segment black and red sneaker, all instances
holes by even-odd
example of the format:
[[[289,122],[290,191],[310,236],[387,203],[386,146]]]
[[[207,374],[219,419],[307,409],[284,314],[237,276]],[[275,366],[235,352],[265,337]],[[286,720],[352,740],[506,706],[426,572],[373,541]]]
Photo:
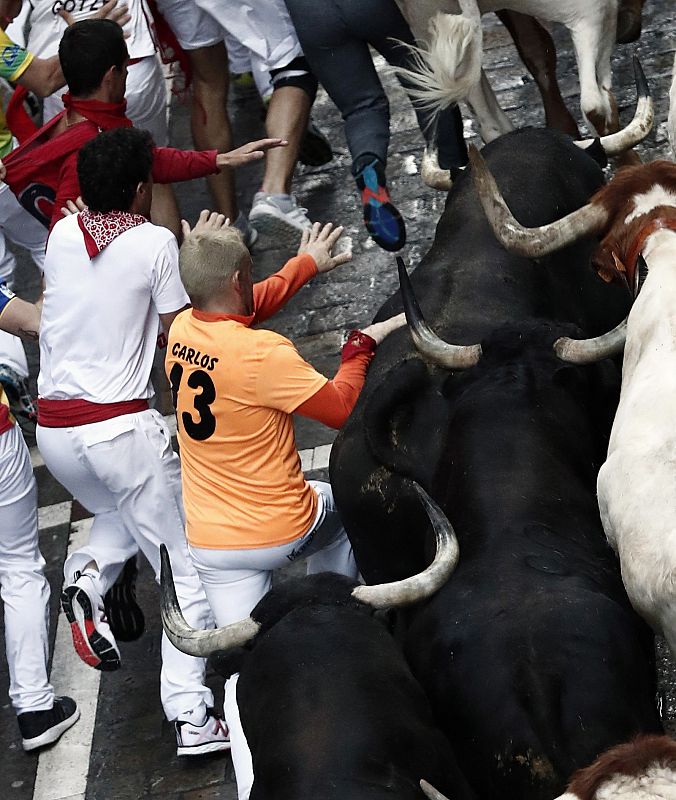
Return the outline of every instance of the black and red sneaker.
[[[62,608],[70,625],[74,647],[81,660],[90,666],[103,671],[112,671],[120,668],[120,655],[116,642],[106,618],[103,601],[88,573],[84,572],[75,582],[64,589],[61,598]]]
[[[356,183],[360,192],[363,209],[364,220],[368,233],[379,246],[388,251],[396,251],[401,249],[406,241],[405,225],[400,213],[392,203],[386,184],[385,168],[382,162],[376,158],[359,169],[355,176]]]
[[[115,640],[129,642],[139,639],[145,630],[145,621],[144,614],[136,599],[136,580],[138,575],[137,558],[133,557],[127,561],[117,580],[104,596],[105,615]]]

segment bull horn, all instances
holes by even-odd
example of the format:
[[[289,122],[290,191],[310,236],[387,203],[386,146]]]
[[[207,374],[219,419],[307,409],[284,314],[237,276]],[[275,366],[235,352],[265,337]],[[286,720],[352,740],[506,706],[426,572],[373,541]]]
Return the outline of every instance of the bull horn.
[[[183,616],[177,599],[170,560],[166,546],[162,544],[160,548],[161,569],[160,574],[161,598],[161,615],[163,627],[171,643],[180,651],[198,657],[206,657],[218,650],[226,650],[243,645],[255,636],[261,626],[250,617],[222,628],[207,630],[198,630],[189,626]]]
[[[434,334],[425,321],[415,296],[402,258],[397,256],[398,273],[403,304],[407,322],[416,348],[426,359],[445,368],[456,369],[462,369],[471,367],[477,364],[481,355],[481,345],[456,345],[445,342]]]
[[[566,362],[578,365],[590,364],[619,354],[623,349],[626,341],[627,319],[625,318],[622,322],[609,332],[597,337],[579,340],[561,336],[554,344],[554,349],[558,358]]]
[[[637,103],[634,117],[628,125],[619,131],[602,137],[598,140],[607,156],[617,156],[630,149],[645,139],[652,127],[654,118],[654,107],[647,80],[638,58],[634,54],[633,59],[634,73],[637,91]],[[579,148],[586,149],[594,144],[595,139],[587,139],[574,142]]]
[[[450,191],[453,183],[450,170],[441,168],[439,164],[437,148],[431,147],[426,147],[423,154],[421,164],[421,177],[424,183],[432,188],[443,191]]]
[[[422,790],[426,797],[430,800],[450,800],[446,796],[442,794],[430,784],[422,778],[420,781],[420,786]]]
[[[359,585],[352,592],[352,596],[357,600],[376,609],[383,609],[411,604],[423,600],[437,592],[446,582],[456,567],[459,556],[459,547],[455,533],[449,521],[441,509],[415,481],[414,486],[419,495],[434,529],[436,541],[436,552],[434,560],[423,572],[403,580],[377,585]]]
[[[601,205],[590,203],[556,221],[539,227],[529,228],[523,226],[514,218],[498,188],[494,178],[476,147],[471,145],[469,149],[469,155],[475,187],[484,211],[498,242],[507,250],[528,258],[539,258],[550,254],[569,245],[582,238],[600,232],[608,223],[608,213]]]

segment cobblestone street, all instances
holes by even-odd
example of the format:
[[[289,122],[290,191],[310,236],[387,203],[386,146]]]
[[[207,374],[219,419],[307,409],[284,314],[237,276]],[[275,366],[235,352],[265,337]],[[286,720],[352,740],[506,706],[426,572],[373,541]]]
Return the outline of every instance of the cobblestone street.
[[[69,648],[55,656],[51,678],[58,691],[74,695],[83,708],[83,720],[71,730],[76,731],[88,715],[93,731],[88,775],[63,778],[81,743],[68,744],[68,733],[61,744],[41,756],[23,754],[7,693],[8,679],[5,658],[0,659],[0,800],[135,800],[142,797],[184,800],[234,800],[237,794],[229,755],[177,760],[173,727],[163,720],[159,699],[160,629],[157,589],[147,566],[142,568],[137,596],[146,616],[146,633],[139,641],[121,646],[123,665],[117,672],[98,674],[96,684],[87,687],[84,703],[69,683],[90,669],[78,664],[68,636],[60,642]],[[384,300],[398,288],[394,256],[377,247],[365,232],[339,113],[321,89],[314,108],[314,121],[331,139],[335,158],[319,168],[298,167],[295,190],[300,204],[307,208],[310,219],[343,224],[352,244],[353,262],[312,280],[269,325],[293,340],[303,355],[328,376],[336,372],[343,332],[368,323]],[[446,196],[423,185],[419,173],[423,141],[410,106],[390,68],[380,58],[376,62],[390,98],[392,134],[388,170],[390,193],[406,220],[408,242],[402,254],[409,265],[415,265],[430,247]],[[635,100],[631,55],[638,52],[655,100],[655,129],[638,150],[644,161],[672,158],[666,131],[671,73],[676,47],[676,4],[671,0],[646,0],[642,38],[637,44],[618,46],[613,57],[614,85],[623,123],[633,116]],[[484,17],[485,68],[499,100],[515,127],[545,124],[537,86],[519,59],[510,36],[494,15]],[[56,639],[63,560],[71,537],[86,534],[86,516],[49,474],[34,450],[40,497],[40,539],[52,592],[52,639]],[[329,449],[336,432],[310,420],[296,420],[297,441],[308,477],[326,479]],[[579,88],[573,50],[566,30],[552,30],[557,45],[559,78],[563,97],[580,125]],[[232,117],[238,144],[263,136],[262,108],[256,100],[243,104],[231,99]],[[260,238],[253,252],[255,280],[276,271],[294,253],[276,248],[274,242]],[[211,206],[204,180],[176,186],[183,216],[194,222],[201,209]],[[671,725],[676,718],[676,675],[661,644],[658,651],[665,706]],[[183,148],[191,148],[189,110],[174,99],[171,111],[171,144]],[[261,166],[244,167],[236,174],[242,207],[247,211],[260,180]],[[32,300],[38,293],[38,275],[24,253],[19,255],[18,293]],[[480,146],[476,125],[464,108],[467,139]],[[210,676],[219,706],[222,701],[222,679]],[[37,371],[37,352],[30,348],[33,381]]]

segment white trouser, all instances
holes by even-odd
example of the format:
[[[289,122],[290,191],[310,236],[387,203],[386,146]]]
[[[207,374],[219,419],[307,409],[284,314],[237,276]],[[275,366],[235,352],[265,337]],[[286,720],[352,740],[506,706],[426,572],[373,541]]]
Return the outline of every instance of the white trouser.
[[[310,481],[318,497],[317,513],[312,526],[305,534],[289,543],[276,547],[245,550],[220,550],[190,547],[190,553],[203,585],[217,625],[224,626],[247,617],[272,586],[272,571],[302,559],[307,559],[307,574],[329,571],[335,572],[357,580],[358,572],[351,546],[337,511],[330,484],[318,481]],[[226,681],[224,712],[230,732],[232,758],[236,776],[239,800],[248,800],[254,777],[251,754],[240,721],[236,701],[236,674]]]
[[[167,91],[159,58],[156,54],[142,59],[128,67],[128,73],[125,97],[127,104],[126,114],[135,127],[150,130],[156,146],[166,146],[168,142],[167,107]],[[62,95],[68,88],[64,88],[45,98],[43,108],[43,119],[45,123],[63,110]]]
[[[0,593],[4,602],[5,642],[10,678],[9,695],[16,714],[52,709],[55,693],[47,677],[49,609],[50,588],[43,571],[45,563],[38,546],[37,490],[29,453],[18,425],[14,425],[11,429],[0,435]]]
[[[73,582],[75,573],[94,560],[100,572],[97,588],[102,595],[110,588],[127,559],[141,549],[159,579],[159,546],[163,542],[169,550],[180,605],[189,624],[198,628],[212,627],[213,620],[206,596],[190,558],[185,537],[179,460],[172,448],[169,430],[157,410],[151,410],[125,415],[106,421],[68,428],[37,427],[38,446],[51,473],[79,502],[95,515],[88,545],[72,554],[63,565],[66,583]],[[162,643],[161,698],[166,717],[171,721],[194,711],[199,718],[213,703],[213,694],[204,684],[205,661],[177,651],[163,633]]]

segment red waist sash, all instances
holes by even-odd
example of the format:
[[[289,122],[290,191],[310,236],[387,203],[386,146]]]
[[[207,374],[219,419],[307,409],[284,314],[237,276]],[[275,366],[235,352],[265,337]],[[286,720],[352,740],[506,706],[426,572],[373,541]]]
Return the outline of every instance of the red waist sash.
[[[141,412],[149,409],[148,400],[142,399],[101,404],[92,402],[82,399],[59,400],[38,398],[38,422],[40,426],[53,428],[74,427],[106,420],[123,415]]]

